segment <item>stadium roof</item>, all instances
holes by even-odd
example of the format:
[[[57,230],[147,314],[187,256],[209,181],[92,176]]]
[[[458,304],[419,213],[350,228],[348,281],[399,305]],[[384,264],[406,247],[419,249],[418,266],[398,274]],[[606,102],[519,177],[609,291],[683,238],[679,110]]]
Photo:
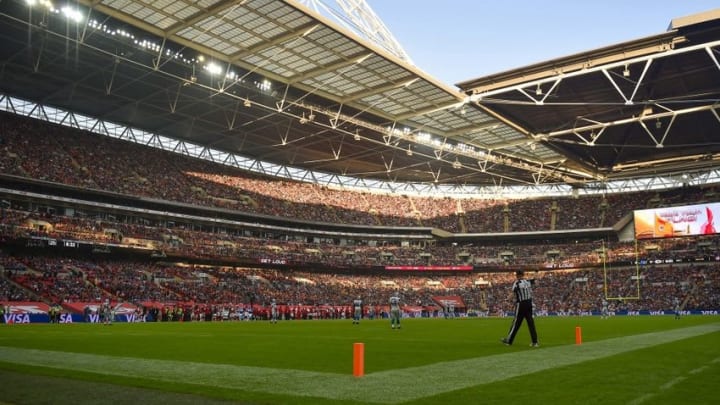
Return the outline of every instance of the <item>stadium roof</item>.
[[[718,166],[720,152],[720,10],[673,20],[665,33],[457,84],[486,112],[499,117],[528,134],[532,142],[528,145],[543,144],[567,158],[566,165],[593,176],[609,180],[637,176],[650,176],[667,172],[681,173]]]
[[[717,11],[699,17],[674,20],[666,33],[458,84],[461,90],[445,85],[399,57],[296,1],[254,0],[159,0],[81,0],[79,10],[44,0],[30,7],[26,1],[0,2],[0,34],[3,65],[0,88],[6,99],[16,97],[139,129],[183,141],[177,150],[191,154],[189,145],[200,145],[202,155],[213,149],[253,159],[256,169],[263,162],[282,168],[293,167],[359,180],[450,185],[596,185],[611,180],[709,170],[718,166],[720,122],[718,114],[720,94],[720,17]]]

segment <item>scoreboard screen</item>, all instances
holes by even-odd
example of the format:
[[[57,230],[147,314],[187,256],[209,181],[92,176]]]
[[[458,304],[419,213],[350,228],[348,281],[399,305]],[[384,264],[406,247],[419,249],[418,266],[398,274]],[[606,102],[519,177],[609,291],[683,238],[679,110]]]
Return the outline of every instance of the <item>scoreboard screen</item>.
[[[708,203],[702,204],[640,210],[634,211],[635,239],[666,238],[682,236],[707,235],[716,234],[720,228],[720,203]]]

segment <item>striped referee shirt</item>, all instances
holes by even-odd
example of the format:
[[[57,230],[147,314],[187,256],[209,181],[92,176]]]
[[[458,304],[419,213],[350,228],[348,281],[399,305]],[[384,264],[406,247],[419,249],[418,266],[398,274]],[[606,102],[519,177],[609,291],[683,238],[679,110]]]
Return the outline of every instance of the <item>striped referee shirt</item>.
[[[526,301],[532,300],[532,285],[535,281],[533,280],[520,279],[522,280],[516,280],[513,284],[512,291],[514,292],[517,302]]]

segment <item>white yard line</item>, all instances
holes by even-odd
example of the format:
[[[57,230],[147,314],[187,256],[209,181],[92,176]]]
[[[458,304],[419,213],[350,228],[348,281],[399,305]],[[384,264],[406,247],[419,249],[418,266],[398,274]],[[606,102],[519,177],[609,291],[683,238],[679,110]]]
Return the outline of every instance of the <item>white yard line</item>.
[[[424,366],[378,372],[356,378],[351,375],[295,370],[132,358],[14,348],[0,346],[0,361],[109,375],[173,382],[183,381],[192,384],[286,395],[381,403],[398,403],[507,379],[544,370],[580,363],[701,335],[720,331],[720,323],[624,337],[588,343],[536,349],[462,360],[437,363]],[[650,398],[639,397],[639,404]],[[524,367],[516,367],[521,362]]]

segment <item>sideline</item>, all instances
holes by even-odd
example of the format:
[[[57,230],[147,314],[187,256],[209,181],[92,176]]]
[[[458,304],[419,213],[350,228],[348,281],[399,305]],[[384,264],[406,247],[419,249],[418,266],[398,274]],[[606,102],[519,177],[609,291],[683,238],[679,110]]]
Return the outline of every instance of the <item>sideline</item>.
[[[499,381],[548,369],[580,363],[706,334],[720,331],[720,323],[629,336],[582,344],[551,347],[434,364],[424,366],[370,373],[359,379],[351,375],[295,370],[133,358],[14,348],[0,346],[0,361],[35,366],[170,382],[187,381],[193,384],[275,394],[392,404],[414,400],[447,392]],[[516,363],[521,360],[526,367],[518,368]],[[639,404],[650,398],[638,398]]]

